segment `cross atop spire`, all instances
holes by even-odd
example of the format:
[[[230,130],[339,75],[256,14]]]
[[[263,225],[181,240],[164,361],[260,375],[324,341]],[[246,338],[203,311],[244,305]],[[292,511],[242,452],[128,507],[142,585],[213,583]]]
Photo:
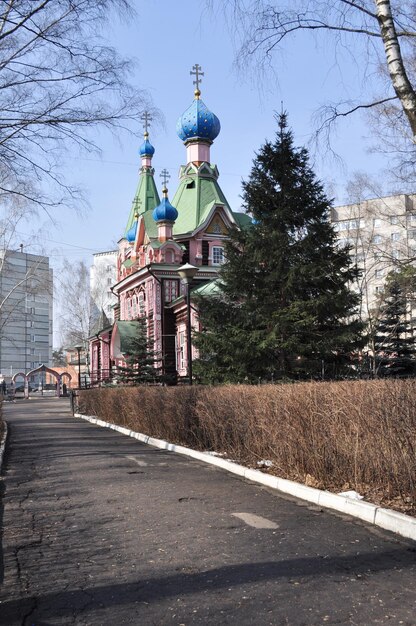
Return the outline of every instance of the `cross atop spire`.
[[[148,136],[148,132],[149,124],[152,120],[153,119],[149,113],[148,111],[144,111],[144,112],[140,118],[143,122],[143,126],[145,131],[145,136]]]
[[[171,176],[170,175],[167,169],[166,168],[161,171],[160,176],[162,179],[163,187],[163,191],[165,191],[167,186],[167,184]]]
[[[196,98],[199,98],[200,94],[199,85],[201,81],[201,76],[204,76],[204,72],[201,72],[202,68],[199,64],[195,64],[190,72],[190,76],[194,75],[196,79],[192,82],[196,87],[195,94]]]

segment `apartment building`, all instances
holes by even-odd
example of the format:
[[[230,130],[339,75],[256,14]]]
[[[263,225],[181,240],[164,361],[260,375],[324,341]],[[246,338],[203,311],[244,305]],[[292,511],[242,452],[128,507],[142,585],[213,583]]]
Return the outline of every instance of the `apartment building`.
[[[8,377],[18,372],[27,372],[43,364],[50,366],[52,362],[53,310],[53,276],[48,257],[23,252],[23,246],[20,251],[4,250],[0,252],[0,372],[2,377]]]
[[[332,211],[331,219],[338,234],[340,245],[352,245],[351,254],[362,271],[356,287],[363,295],[362,315],[367,318],[372,310],[376,309],[383,293],[385,281],[388,274],[403,261],[416,262],[416,194],[409,195],[402,194],[393,196],[366,200],[359,203],[336,207]]]

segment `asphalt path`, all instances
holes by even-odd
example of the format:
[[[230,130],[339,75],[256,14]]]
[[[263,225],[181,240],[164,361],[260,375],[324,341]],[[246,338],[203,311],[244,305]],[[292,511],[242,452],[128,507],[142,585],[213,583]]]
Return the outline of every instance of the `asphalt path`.
[[[112,626],[121,624],[154,625],[233,624],[280,625],[351,624],[359,626],[373,624],[416,625],[416,544],[358,521],[282,495],[211,466],[169,452],[155,449],[128,437],[70,416],[68,401],[50,398],[8,403],[4,411],[10,430],[3,470],[2,491],[2,583],[0,593],[0,625],[53,626],[64,624]]]

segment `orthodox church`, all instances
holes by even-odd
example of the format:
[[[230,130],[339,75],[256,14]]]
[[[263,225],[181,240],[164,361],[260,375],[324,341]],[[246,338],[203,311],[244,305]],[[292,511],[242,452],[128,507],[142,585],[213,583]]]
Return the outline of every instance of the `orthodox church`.
[[[190,286],[190,297],[200,293],[210,293],[219,268],[224,258],[224,243],[233,227],[244,228],[252,222],[247,215],[232,211],[218,183],[219,172],[217,166],[211,163],[210,148],[220,131],[220,119],[202,102],[199,88],[201,69],[199,65],[194,65],[195,89],[193,102],[178,120],[176,130],[186,149],[186,164],[180,167],[177,191],[170,202],[167,188],[168,172],[163,171],[164,182],[161,199],[156,186],[152,162],[156,151],[149,139],[148,124],[151,117],[144,113],[144,140],[139,151],[141,162],[138,185],[128,217],[124,235],[118,243],[117,282],[112,289],[118,300],[115,310],[115,322],[111,326],[102,315],[99,329],[90,340],[91,383],[107,380],[117,366],[122,365],[132,337],[138,332],[138,318],[145,316],[147,322],[148,336],[154,345],[154,351],[161,356],[161,365],[164,374],[174,380],[186,378],[188,371],[187,323],[189,314],[192,328],[198,328],[197,310],[187,307],[187,286],[182,283],[178,271],[184,264],[194,266],[195,275]]]

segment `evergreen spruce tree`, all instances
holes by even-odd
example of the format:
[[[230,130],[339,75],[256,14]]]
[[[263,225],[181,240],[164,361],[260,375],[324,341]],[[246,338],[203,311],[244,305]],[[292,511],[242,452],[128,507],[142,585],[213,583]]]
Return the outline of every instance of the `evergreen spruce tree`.
[[[158,355],[153,349],[153,345],[147,336],[147,325],[146,318],[142,317],[137,320],[138,324],[138,332],[131,340],[128,352],[125,355],[125,366],[119,366],[117,369],[117,377],[119,381],[123,383],[136,385],[161,381],[160,367],[157,367]]]
[[[199,301],[202,331],[195,336],[195,342],[201,353],[194,372],[207,382],[256,382],[260,379],[272,380],[283,377],[319,376],[338,360],[348,356],[360,343],[362,326],[355,316],[359,297],[348,288],[357,274],[347,249],[337,246],[335,233],[329,219],[331,206],[310,166],[307,149],[294,147],[292,133],[288,128],[286,113],[277,117],[278,129],[274,143],[268,142],[261,148],[255,159],[249,180],[243,184],[244,209],[252,216],[252,227],[233,232],[226,249],[226,261],[221,269],[217,297]]]
[[[376,329],[376,334],[374,344],[375,349],[376,369],[378,375],[395,377],[402,376],[410,376],[416,374],[415,345],[415,340],[412,334],[412,323],[407,314],[409,290],[413,281],[413,295],[415,278],[411,279],[410,273],[406,271],[401,273],[391,274],[386,281],[386,291],[385,298],[380,307],[380,317]]]

